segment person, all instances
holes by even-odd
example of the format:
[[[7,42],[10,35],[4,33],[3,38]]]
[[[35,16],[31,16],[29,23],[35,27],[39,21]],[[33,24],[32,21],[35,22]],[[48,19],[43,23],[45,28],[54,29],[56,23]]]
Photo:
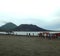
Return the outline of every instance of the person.
[[[40,33],[38,34],[41,39],[42,39],[42,33]]]
[[[30,38],[30,34],[29,32],[29,36]]]
[[[51,39],[51,34],[48,34],[48,39]]]
[[[45,32],[44,37],[46,40],[46,34]]]

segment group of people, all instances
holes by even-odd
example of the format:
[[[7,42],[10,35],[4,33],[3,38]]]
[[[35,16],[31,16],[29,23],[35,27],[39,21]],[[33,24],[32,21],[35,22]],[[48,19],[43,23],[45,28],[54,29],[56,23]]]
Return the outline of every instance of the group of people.
[[[39,33],[38,36],[42,39],[56,39],[57,37],[57,35],[56,34],[46,33]]]
[[[57,39],[60,35],[60,33],[51,33],[45,32],[41,33],[42,32],[38,33],[38,37],[40,37],[42,39]],[[30,33],[27,33],[27,35],[28,37],[35,36],[33,32],[32,36]]]

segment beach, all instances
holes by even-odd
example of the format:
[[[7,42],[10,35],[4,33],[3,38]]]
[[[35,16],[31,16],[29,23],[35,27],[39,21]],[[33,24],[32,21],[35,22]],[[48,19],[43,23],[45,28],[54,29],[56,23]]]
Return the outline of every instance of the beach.
[[[60,40],[56,39],[55,40],[51,40],[45,39],[41,40],[40,37],[33,37],[23,36],[9,35],[0,35],[0,56],[60,56]]]

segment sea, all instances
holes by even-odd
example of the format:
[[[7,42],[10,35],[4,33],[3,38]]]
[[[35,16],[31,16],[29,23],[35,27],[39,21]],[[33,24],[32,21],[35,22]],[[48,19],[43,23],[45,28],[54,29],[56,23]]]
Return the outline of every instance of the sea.
[[[33,32],[29,31],[15,31],[11,32],[11,34],[18,35],[31,35],[38,36],[39,33],[43,33],[43,32],[47,33],[44,31],[35,31],[37,32],[31,31]],[[9,34],[6,32],[0,32],[0,34]],[[60,33],[60,32],[56,32],[58,31],[54,32],[48,32],[52,34],[53,33]]]

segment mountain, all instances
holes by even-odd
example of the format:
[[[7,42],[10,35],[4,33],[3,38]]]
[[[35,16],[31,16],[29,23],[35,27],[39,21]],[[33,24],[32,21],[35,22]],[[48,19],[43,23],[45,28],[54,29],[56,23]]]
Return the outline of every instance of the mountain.
[[[39,27],[35,25],[29,24],[22,24],[20,25],[13,30],[16,31],[47,31],[47,30]]]
[[[16,27],[18,27],[16,25],[10,22],[8,23],[7,23],[4,25],[0,27],[0,31],[10,31]]]

